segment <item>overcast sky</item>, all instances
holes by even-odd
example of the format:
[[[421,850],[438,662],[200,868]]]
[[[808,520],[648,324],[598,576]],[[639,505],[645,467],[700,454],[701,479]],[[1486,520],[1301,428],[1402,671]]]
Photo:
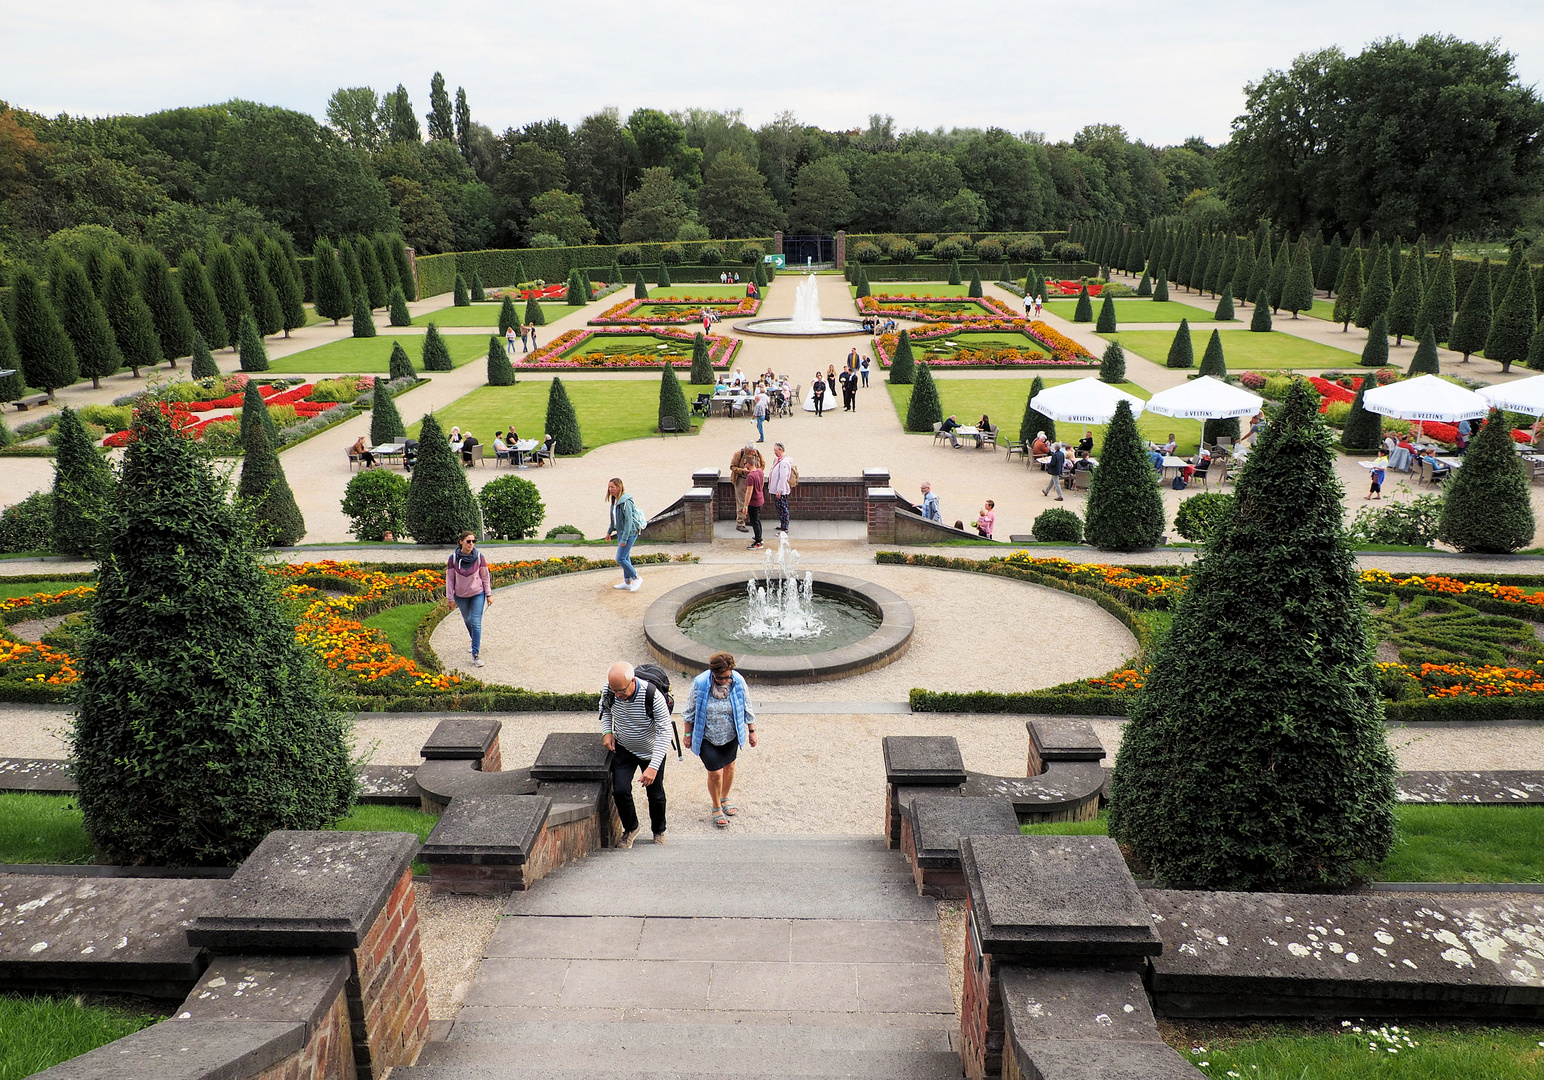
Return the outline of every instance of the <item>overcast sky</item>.
[[[0,0],[5,56],[0,68],[0,99],[34,111],[95,115],[131,113],[244,98],[324,116],[327,99],[337,87],[370,85],[380,93],[404,82],[421,117],[427,110],[432,72],[466,88],[474,119],[496,130],[554,116],[573,124],[600,108],[739,108],[753,127],[785,110],[830,130],[864,126],[870,113],[891,114],[899,129],[996,126],[1066,139],[1088,123],[1116,123],[1148,142],[1168,145],[1193,134],[1221,142],[1242,106],[1244,84],[1308,51],[1336,44],[1351,53],[1377,37],[1448,33],[1479,41],[1496,39],[1513,54],[1524,85],[1544,83],[1544,22],[1532,0],[1298,0],[1292,3],[1184,2],[1163,5],[952,3],[936,0],[719,2],[438,4],[392,0],[115,0],[54,4]]]

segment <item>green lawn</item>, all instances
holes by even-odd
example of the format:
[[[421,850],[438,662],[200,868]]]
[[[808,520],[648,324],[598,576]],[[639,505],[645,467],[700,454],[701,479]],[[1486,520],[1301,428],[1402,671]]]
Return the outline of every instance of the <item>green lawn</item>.
[[[1400,804],[1396,809],[1398,828],[1395,848],[1376,873],[1377,880],[1395,882],[1544,882],[1544,807],[1532,805],[1512,806],[1467,806]],[[1103,813],[1094,821],[1023,825],[1020,830],[1029,835],[1106,835],[1108,817]]]
[[[423,334],[409,333],[397,338],[384,334],[373,338],[349,338],[319,346],[271,362],[270,371],[277,373],[333,374],[344,373],[386,373],[389,369],[389,360],[394,342],[399,339],[417,369],[422,369]],[[479,334],[447,334],[443,336],[455,367],[487,355],[488,339]]]
[[[383,831],[416,833],[421,842],[425,841],[439,820],[437,816],[423,812],[410,806],[369,804],[355,806],[351,812],[331,827],[343,831]]]
[[[984,412],[1000,427],[999,442],[1005,444],[1017,439],[1027,397],[1034,376],[1027,374],[1021,377],[994,379],[952,379],[946,376],[935,376],[944,417],[954,413],[963,425],[974,426]],[[1139,432],[1146,441],[1165,442],[1169,433],[1176,434],[1180,454],[1193,454],[1198,447],[1202,426],[1199,421],[1175,419],[1144,413],[1137,418]],[[902,423],[909,404],[911,387],[886,383]],[[1083,425],[1059,425],[1057,434],[1064,440],[1076,442],[1084,430]],[[1152,394],[1132,382],[1118,384],[1121,389],[1145,400]],[[1098,457],[1102,444],[1104,426],[1091,426],[1095,440],[1094,456]],[[1046,378],[1045,387],[1072,380],[1064,378]]]
[[[1281,332],[1257,333],[1244,329],[1224,329],[1220,331],[1228,370],[1252,368],[1257,369],[1302,370],[1335,368],[1356,364],[1358,354]],[[1165,363],[1175,333],[1165,330],[1143,330],[1101,335],[1107,339],[1118,338],[1126,349],[1160,365]],[[1192,339],[1195,362],[1199,365],[1210,335],[1193,331]]]
[[[951,285],[939,280],[938,282],[902,282],[872,283],[870,287],[871,293],[875,298],[915,296],[935,296],[966,297],[969,290],[969,284]],[[849,292],[855,295],[857,286],[849,286]]]
[[[1185,1033],[1190,1045],[1180,1047],[1180,1053],[1209,1077],[1257,1080],[1487,1080],[1534,1080],[1544,1067],[1544,1027],[1533,1025],[1489,1028],[1474,1026],[1455,1027],[1423,1024],[1412,1027],[1393,1021],[1352,1020],[1339,1027],[1338,1033],[1322,1033],[1325,1022],[1244,1024],[1239,1034],[1202,1035],[1189,1029]]]
[[[1304,314],[1328,321],[1334,321],[1334,311],[1335,303],[1334,299],[1315,298],[1312,310]]]
[[[747,280],[735,285],[701,284],[674,285],[660,288],[648,279],[647,284],[650,300],[738,300],[746,295]],[[619,303],[632,297],[632,290],[628,286],[612,297]],[[765,297],[766,289],[761,290]],[[646,273],[646,279],[652,277]]]
[[[413,321],[413,326],[425,326],[432,322],[441,327],[470,327],[483,326],[496,328],[503,301],[486,301],[472,304],[466,307],[448,307],[415,317]],[[546,302],[541,305],[543,314],[548,324],[570,314],[584,310],[585,305]],[[524,319],[525,301],[516,302],[517,313]]]
[[[948,347],[951,342],[965,348],[978,349],[989,346],[1004,346],[1030,350],[1049,356],[1049,351],[1039,342],[1025,334],[1009,332],[961,332],[947,338],[912,342],[918,359],[927,359],[933,356],[953,356],[956,349]]]
[[[7,581],[0,577],[0,601],[21,596],[30,596],[37,593],[57,593],[91,584],[90,582],[72,581],[43,581],[21,582]]]
[[[1117,323],[1178,323],[1183,319],[1188,319],[1192,324],[1202,322],[1213,323],[1214,308],[1205,309],[1174,300],[1160,302],[1147,299],[1117,299],[1115,303]],[[1071,322],[1075,314],[1077,303],[1075,299],[1059,299],[1045,302],[1044,309]],[[1091,297],[1096,320],[1103,300]]]
[[[664,355],[691,357],[693,342],[665,338],[649,334],[629,334],[597,333],[583,341],[579,346],[563,354],[567,356],[581,356],[593,353],[634,354],[649,352],[658,352]],[[666,349],[658,349],[663,344]]]
[[[406,657],[413,657],[414,634],[419,623],[435,605],[434,603],[421,603],[396,606],[364,619],[363,625],[381,630],[385,633],[395,651]]]
[[[650,381],[597,380],[572,380],[564,384],[577,415],[586,451],[611,442],[654,436],[658,422],[658,383]],[[494,433],[513,424],[523,439],[542,437],[551,378],[523,373],[521,382],[509,387],[482,386],[435,413],[437,418],[446,431],[454,424],[474,434],[491,449]],[[683,389],[688,401],[707,388],[684,384]],[[416,439],[420,423],[412,423],[407,434]],[[701,430],[699,420],[694,430]]]
[[[105,1002],[88,1004],[79,996],[22,996],[0,995],[0,1070],[0,1080],[19,1080],[159,1022],[165,1015]]]

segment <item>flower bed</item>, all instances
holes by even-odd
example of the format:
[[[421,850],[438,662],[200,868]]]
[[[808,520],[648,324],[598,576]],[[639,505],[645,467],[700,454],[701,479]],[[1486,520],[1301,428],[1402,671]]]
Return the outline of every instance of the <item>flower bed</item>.
[[[485,291],[485,296],[490,300],[502,300],[506,295],[517,300],[552,300],[567,297],[567,282],[561,282],[524,289],[511,288]]]
[[[1047,293],[1056,296],[1078,296],[1084,286],[1083,282],[1075,280],[1057,280],[1045,282]],[[1101,296],[1105,284],[1089,282],[1087,286],[1090,296]]]
[[[993,297],[921,296],[908,294],[898,299],[891,296],[857,298],[857,309],[864,314],[900,317],[915,321],[934,322],[971,323],[979,320],[992,320],[1015,317],[1015,311],[1003,302]],[[962,304],[981,308],[980,314],[958,311],[943,311],[911,306],[907,304]]]
[[[579,329],[567,331],[514,364],[515,370],[535,370],[539,371],[628,369],[633,370],[661,370],[667,365],[653,351],[633,354],[608,354],[598,353],[575,356],[567,355],[596,335],[646,337],[679,342],[690,346],[695,335],[675,330],[635,327]],[[715,370],[728,370],[741,344],[740,339],[710,334],[707,338],[710,363]],[[691,366],[690,356],[670,361],[670,366],[687,369]]]
[[[1020,318],[1008,318],[969,324],[931,327],[908,333],[913,343],[946,339],[961,333],[995,331],[1025,334],[1051,351],[1048,355],[1032,348],[1017,350],[1009,347],[999,350],[958,350],[952,358],[926,361],[932,367],[1054,367],[1097,368],[1100,362],[1083,347],[1041,321],[1030,321]],[[899,335],[887,333],[873,339],[873,348],[882,368],[890,366]]]
[[[721,317],[736,318],[754,316],[760,308],[760,298],[746,296],[733,303],[714,302],[698,299],[667,296],[662,298],[630,299],[614,306],[587,323],[593,326],[618,325],[683,325],[700,322],[701,311],[706,308]],[[667,314],[639,316],[632,313],[650,305],[680,307],[680,311]]]
[[[1333,402],[1352,402],[1356,396],[1355,391],[1335,382],[1319,377],[1310,377],[1308,381],[1321,396],[1320,412],[1325,413]],[[1444,443],[1456,444],[1458,433],[1457,425],[1432,421],[1427,421],[1421,424],[1422,435]],[[1513,441],[1523,444],[1530,444],[1532,440],[1531,431],[1519,428],[1512,431]]]

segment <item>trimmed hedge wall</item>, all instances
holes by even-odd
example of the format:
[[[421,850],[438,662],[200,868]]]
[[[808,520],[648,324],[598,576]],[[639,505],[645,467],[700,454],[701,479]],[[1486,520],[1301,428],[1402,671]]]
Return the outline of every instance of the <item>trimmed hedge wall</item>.
[[[942,281],[947,279],[948,263],[930,262],[895,264],[879,263],[862,264],[870,282]],[[1099,265],[1091,262],[1061,263],[1048,262],[1044,263],[1009,263],[1010,270],[1015,277],[1022,278],[1032,269],[1048,279],[1078,280],[1085,277],[1097,277]],[[972,271],[979,273],[983,281],[997,281],[1002,265],[1001,261],[987,263],[961,262],[960,269],[962,279],[967,279]],[[849,260],[844,275],[852,282],[858,264]]]
[[[487,288],[515,285],[516,262],[521,263],[531,280],[540,279],[550,283],[565,281],[573,268],[587,269],[593,278],[597,270],[608,275],[621,247],[633,246],[640,249],[643,269],[658,268],[665,243],[640,243],[633,245],[597,245],[551,248],[495,249],[416,256],[416,267],[419,299],[451,291],[458,271],[470,280],[471,272],[478,272]],[[745,273],[745,265],[730,259],[720,266],[709,267],[692,264],[699,249],[711,246],[726,252],[736,251],[745,243],[760,243],[768,254],[772,252],[773,238],[763,237],[738,239],[677,242],[684,252],[683,265],[671,265],[671,280],[695,280],[714,281],[726,269]],[[639,267],[622,267],[624,275]],[[707,276],[692,277],[693,273]]]

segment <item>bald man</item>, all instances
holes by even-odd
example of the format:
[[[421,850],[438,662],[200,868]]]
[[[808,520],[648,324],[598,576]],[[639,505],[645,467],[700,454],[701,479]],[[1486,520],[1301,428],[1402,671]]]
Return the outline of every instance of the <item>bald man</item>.
[[[600,704],[600,722],[606,748],[613,751],[612,776],[613,795],[624,832],[616,846],[630,849],[640,827],[631,787],[634,775],[641,768],[639,780],[647,795],[654,844],[665,844],[666,800],[662,774],[671,739],[670,709],[664,695],[646,681],[636,677],[632,665],[621,660],[611,667]]]

